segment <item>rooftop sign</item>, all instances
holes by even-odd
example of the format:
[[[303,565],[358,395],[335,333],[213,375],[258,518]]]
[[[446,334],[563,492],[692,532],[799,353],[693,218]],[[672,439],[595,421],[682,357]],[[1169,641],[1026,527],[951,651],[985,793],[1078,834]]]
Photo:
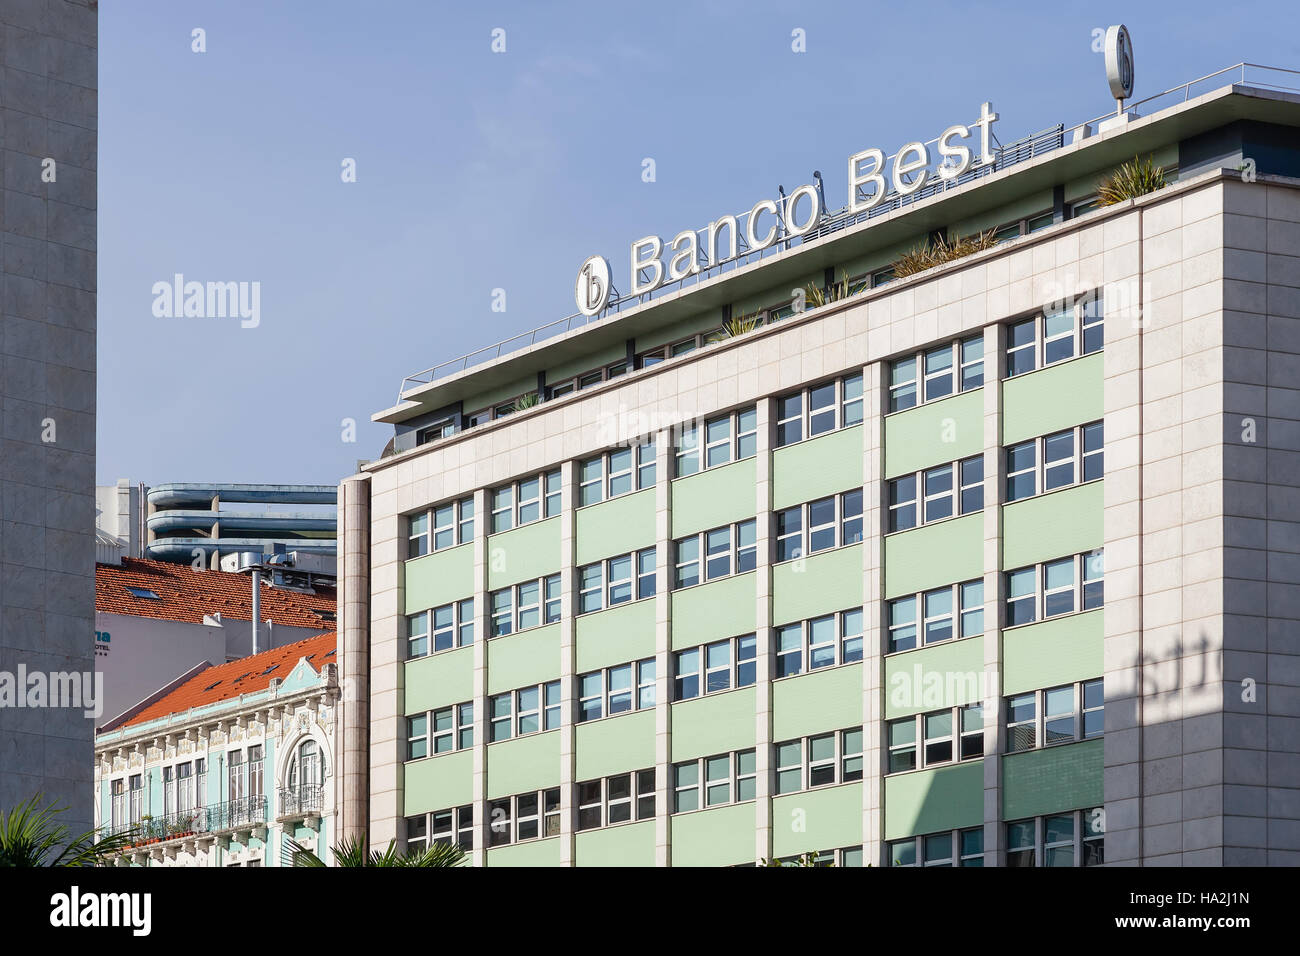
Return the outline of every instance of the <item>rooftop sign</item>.
[[[746,214],[723,216],[702,228],[682,230],[666,245],[658,235],[646,236],[630,244],[630,295],[648,295],[666,282],[674,282],[776,244],[804,236],[819,224],[825,211],[820,179],[817,186],[804,184],[779,200],[761,199]],[[936,158],[929,147],[936,146],[939,165],[936,171],[941,179],[955,179],[976,164],[993,163],[992,126],[999,117],[985,101],[978,119],[969,125],[951,125],[935,140],[909,142],[888,158],[879,147],[866,149],[847,158],[849,212],[857,214],[871,210],[891,192],[904,196],[917,192],[928,182]],[[598,255],[584,261],[575,286],[575,299],[580,313],[595,317],[608,306],[612,287],[609,263]],[[965,142],[978,130],[977,153]]]

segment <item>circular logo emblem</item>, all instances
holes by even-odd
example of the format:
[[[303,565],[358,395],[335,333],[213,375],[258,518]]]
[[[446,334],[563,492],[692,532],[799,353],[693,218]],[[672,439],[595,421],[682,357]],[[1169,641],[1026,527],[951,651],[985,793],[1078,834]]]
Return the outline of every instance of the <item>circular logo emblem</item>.
[[[1131,97],[1134,83],[1133,49],[1130,36],[1125,26],[1121,24],[1109,27],[1106,36],[1105,52],[1107,76],[1111,92],[1115,99],[1123,100]]]
[[[587,316],[595,316],[604,310],[608,304],[610,292],[610,268],[607,260],[600,256],[590,256],[581,266],[575,286],[575,301],[580,312]]]

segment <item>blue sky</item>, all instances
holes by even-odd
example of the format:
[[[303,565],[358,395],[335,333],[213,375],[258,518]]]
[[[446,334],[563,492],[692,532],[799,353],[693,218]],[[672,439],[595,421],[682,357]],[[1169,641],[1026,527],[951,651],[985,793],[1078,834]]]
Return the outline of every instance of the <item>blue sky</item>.
[[[897,4],[723,2],[692,4],[371,2],[108,0],[100,5],[98,480],[335,482],[383,448],[391,429],[369,423],[370,414],[393,404],[403,376],[570,314],[574,277],[584,257],[603,253],[625,287],[629,243],[652,232],[667,237],[806,182],[820,168],[832,208],[845,203],[845,161],[851,153],[877,145],[887,153],[977,117],[980,101],[992,100],[1004,143],[1059,122],[1076,123],[1110,110],[1102,57],[1091,50],[1093,30],[1123,20],[1134,37],[1138,99],[1243,60],[1300,69],[1300,31],[1294,3],[925,4],[924,8]],[[260,325],[242,329],[237,319],[154,317],[152,287],[177,273],[189,280],[260,282]],[[357,183],[340,181],[343,158],[356,159]],[[191,30],[206,31],[206,53],[191,52]],[[491,52],[492,29],[505,29],[506,53]],[[806,53],[791,52],[791,31],[806,31]],[[344,418],[357,420],[357,442],[342,441]],[[656,160],[656,182],[641,181],[645,157]],[[506,289],[506,312],[491,309],[496,288]]]

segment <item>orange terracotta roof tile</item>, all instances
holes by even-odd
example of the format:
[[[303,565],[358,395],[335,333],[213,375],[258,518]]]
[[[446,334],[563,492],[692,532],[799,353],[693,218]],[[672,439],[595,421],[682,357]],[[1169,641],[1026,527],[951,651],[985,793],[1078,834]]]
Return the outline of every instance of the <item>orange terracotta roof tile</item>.
[[[248,575],[218,571],[196,571],[189,566],[147,559],[123,558],[121,565],[96,564],[96,612],[201,623],[205,615],[220,612],[222,617],[251,622],[251,581]],[[317,627],[331,625],[336,606],[334,589],[317,588],[314,594],[272,587],[264,580],[261,587],[260,612],[263,620],[269,619],[279,626]]]
[[[205,669],[173,691],[124,722],[121,726],[130,726],[158,719],[196,707],[208,705],[268,688],[272,680],[287,678],[300,658],[307,658],[310,665],[319,672],[324,664],[336,662],[336,632],[329,632],[318,636]]]

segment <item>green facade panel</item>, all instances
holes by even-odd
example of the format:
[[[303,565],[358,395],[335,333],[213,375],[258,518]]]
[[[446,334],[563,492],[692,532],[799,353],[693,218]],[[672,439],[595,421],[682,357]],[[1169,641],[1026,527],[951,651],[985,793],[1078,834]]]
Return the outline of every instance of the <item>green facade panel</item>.
[[[1004,631],[1002,637],[1003,694],[1013,694],[1100,677],[1103,673],[1103,610],[1097,609],[1088,612],[1062,616]]]
[[[653,768],[655,764],[655,714],[653,710],[644,710],[577,724],[575,731],[575,779],[580,782],[619,773]]]
[[[984,637],[980,636],[934,645],[885,656],[885,717],[889,719],[976,702],[983,699]]]
[[[487,694],[494,694],[558,679],[561,673],[560,650],[560,625],[552,624],[489,640],[487,646]]]
[[[508,846],[491,848],[486,851],[486,866],[491,867],[558,867],[561,862],[561,837],[552,838],[532,840]]]
[[[756,833],[756,802],[751,802],[673,815],[670,822],[671,842],[671,862],[673,866],[727,866],[755,861]]]
[[[773,739],[778,742],[816,733],[862,725],[863,719],[863,677],[861,663],[825,668],[774,682],[772,687],[773,713]]]
[[[863,483],[863,430],[861,426],[853,426],[775,450],[773,454],[773,508],[779,509],[861,487]]]
[[[889,415],[885,419],[885,478],[892,478],[941,464],[981,454],[984,449],[983,431],[984,391],[980,388]]]
[[[671,708],[672,750],[671,758],[674,762],[754,747],[756,740],[756,689],[749,687],[673,704]]]
[[[756,482],[756,459],[751,457],[728,465],[706,469],[694,475],[672,481],[671,489],[672,527],[671,536],[676,538],[755,517],[757,505]]]
[[[470,597],[475,593],[473,543],[439,551],[401,563],[404,582],[404,613],[408,615]]]
[[[1103,481],[1094,481],[1087,484],[1052,492],[1003,506],[1003,520],[1002,569],[1012,570],[1040,562],[1085,552],[1101,547],[1104,542],[1103,517]]]
[[[656,860],[656,825],[654,820],[645,820],[639,822],[580,832],[575,835],[575,865],[601,867],[654,867]]]
[[[886,536],[885,541],[885,597],[890,598],[983,577],[984,518],[982,513],[974,513]]]
[[[413,660],[405,663],[404,715],[416,714],[439,707],[470,700],[473,696],[473,681],[474,653],[472,647],[464,647]]]
[[[864,589],[863,545],[856,544],[776,565],[772,570],[773,586],[773,624],[780,625],[862,605]]]
[[[404,765],[404,804],[402,815],[407,816],[440,810],[471,803],[473,799],[473,751],[465,750],[409,762]]]
[[[1085,357],[1050,366],[1002,381],[1002,443],[1006,445],[1103,418],[1104,411],[1103,398],[1103,356],[1099,352]]]
[[[863,795],[861,782],[824,788],[779,796],[772,800],[773,856],[780,857],[861,845],[863,841]]]
[[[897,840],[916,835],[979,826],[983,821],[983,760],[976,760],[942,768],[894,775],[885,778],[885,840]]]
[[[560,518],[554,517],[489,536],[487,542],[488,588],[494,590],[559,572],[561,564]]]
[[[1009,821],[1068,810],[1088,808],[1103,804],[1103,739],[1094,739],[1004,756],[1002,772],[1003,802],[1003,819]]]
[[[487,748],[487,795],[489,799],[558,786],[560,782],[560,731],[549,731],[490,744]]]
[[[674,650],[694,646],[727,637],[753,633],[756,628],[757,572],[749,572],[670,593],[672,644]]]
[[[656,512],[655,489],[649,488],[637,493],[626,495],[579,509],[575,514],[576,528],[576,562],[579,566],[593,563],[608,557],[654,546],[656,539]]]
[[[646,599],[579,616],[575,623],[576,665],[578,673],[587,672],[609,666],[654,657],[656,649],[655,627],[656,603],[653,599]]]

